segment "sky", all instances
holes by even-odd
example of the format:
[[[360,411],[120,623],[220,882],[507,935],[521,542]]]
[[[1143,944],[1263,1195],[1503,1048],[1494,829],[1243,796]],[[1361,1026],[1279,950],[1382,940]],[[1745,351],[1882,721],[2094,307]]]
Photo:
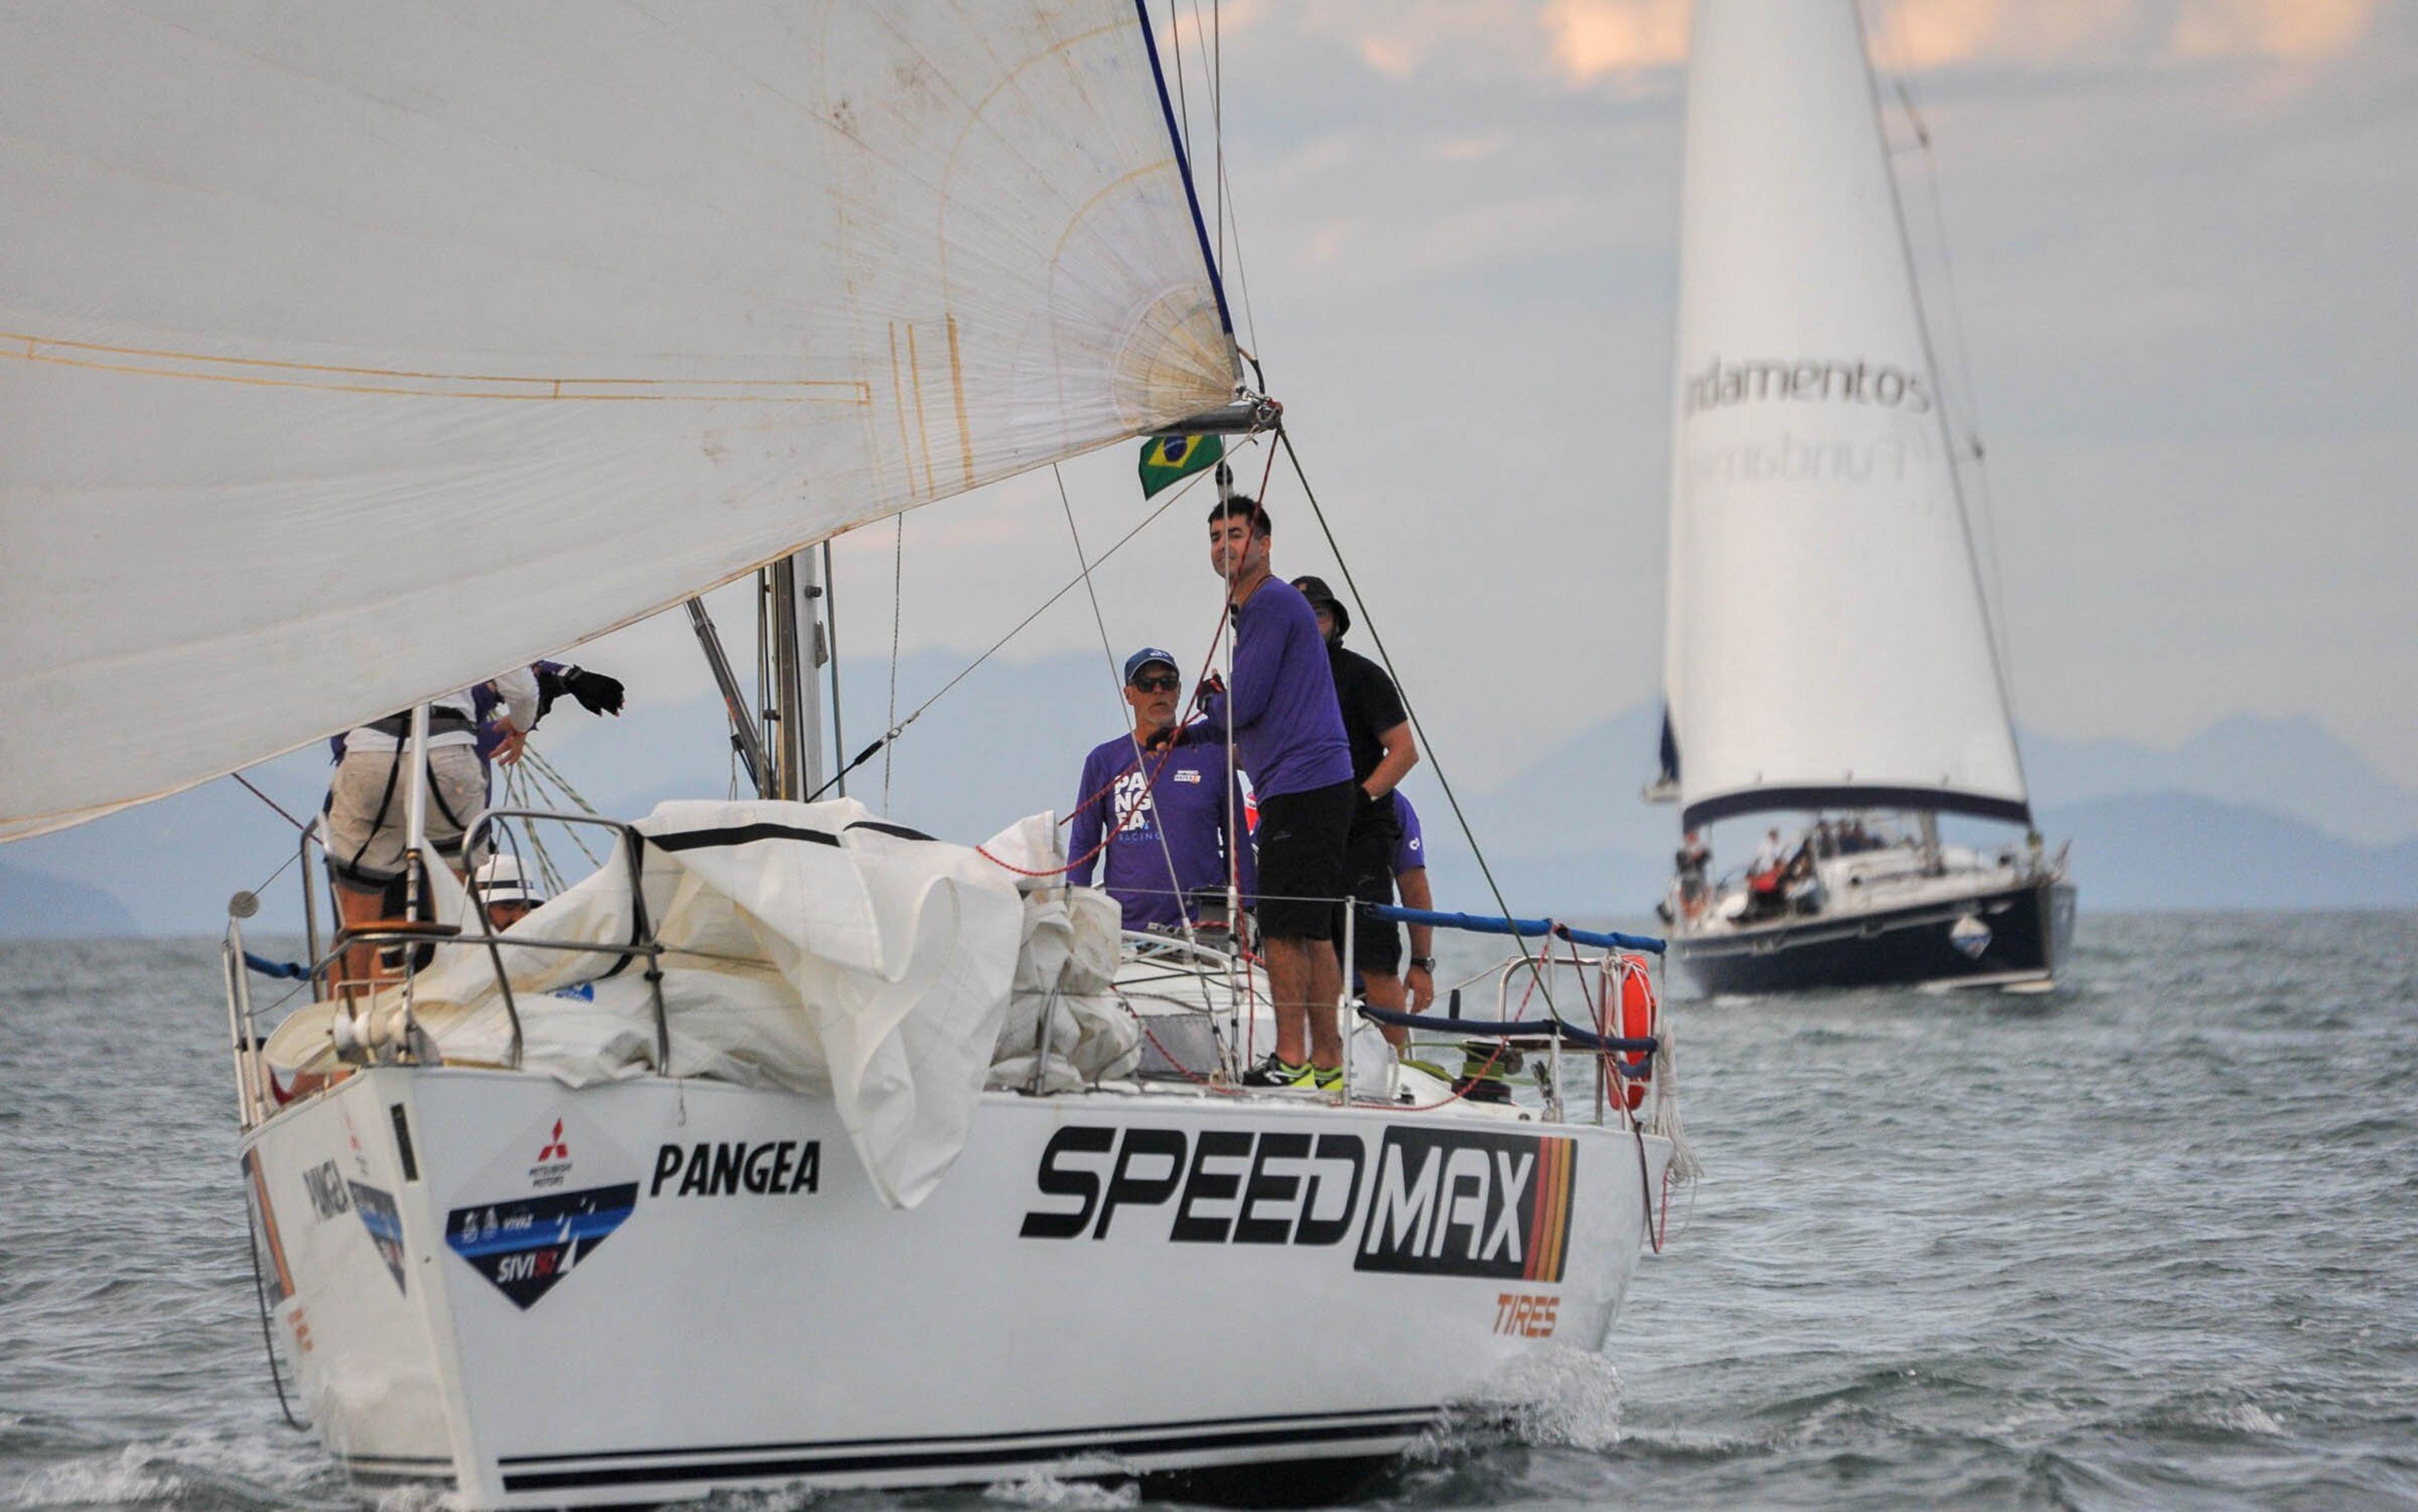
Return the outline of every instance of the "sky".
[[[2402,783],[2418,783],[2418,516],[2409,507],[2418,426],[2418,8],[2340,0],[1869,0],[1866,20],[1886,79],[1905,78],[1930,150],[1894,99],[1889,125],[1948,376],[1988,450],[1988,518],[2021,723],[2059,738],[2171,744],[2230,713],[2315,717]],[[1181,81],[1205,179],[1222,149],[1227,193],[1204,192],[1246,332],[1406,690],[1452,774],[1483,787],[1588,725],[1658,694],[1686,7],[1676,0],[1230,0],[1214,7],[1224,130],[1213,130],[1205,53],[1186,0]],[[980,652],[1074,576],[1078,538],[1091,557],[1148,518],[1125,446],[858,531],[836,543],[844,649]],[[1217,610],[1196,492],[1164,512],[1094,576],[1099,612],[1079,588],[1000,652],[1010,660],[1154,642],[1192,662],[1205,654]],[[627,675],[642,702],[694,699],[707,685],[684,622],[641,625],[576,654]],[[1333,571],[1297,481],[1280,466],[1268,488],[1280,573]],[[1106,671],[1100,706],[1069,717],[1114,718]],[[735,630],[744,597],[716,599]],[[901,687],[902,710],[934,690]]]

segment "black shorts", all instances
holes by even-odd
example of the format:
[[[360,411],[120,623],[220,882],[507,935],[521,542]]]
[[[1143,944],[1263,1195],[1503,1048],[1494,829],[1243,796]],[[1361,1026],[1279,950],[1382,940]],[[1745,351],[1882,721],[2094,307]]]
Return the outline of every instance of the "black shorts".
[[[1308,940],[1332,939],[1337,904],[1344,886],[1344,852],[1354,810],[1357,785],[1347,781],[1302,792],[1266,796],[1258,800],[1259,821],[1253,836],[1258,863],[1258,923],[1263,935],[1271,939]]]
[[[1346,891],[1359,904],[1389,905],[1395,901],[1393,863],[1400,838],[1400,814],[1390,799],[1371,803],[1355,785],[1354,819],[1345,848]],[[1361,911],[1354,927],[1352,965],[1362,973],[1399,975],[1403,949],[1400,925]],[[1339,909],[1334,937],[1339,955],[1343,944],[1342,920]]]

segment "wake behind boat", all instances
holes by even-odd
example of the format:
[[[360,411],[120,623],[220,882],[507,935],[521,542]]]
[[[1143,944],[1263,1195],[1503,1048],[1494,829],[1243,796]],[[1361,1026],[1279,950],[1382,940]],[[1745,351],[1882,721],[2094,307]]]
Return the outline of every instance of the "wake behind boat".
[[[1681,804],[1679,873],[1663,906],[1681,965],[1706,990],[1753,992],[1876,984],[2046,985],[2068,952],[2075,904],[2061,852],[2046,855],[2031,815],[2003,662],[1967,514],[1957,448],[1921,302],[1858,11],[1847,1],[1702,0],[1695,12],[1690,61],[1676,376],[1662,780],[1648,793]],[[1721,820],[1769,824],[1749,865],[1721,873],[1707,832]],[[2019,828],[2021,839],[1964,845],[1942,840],[1942,816]]]

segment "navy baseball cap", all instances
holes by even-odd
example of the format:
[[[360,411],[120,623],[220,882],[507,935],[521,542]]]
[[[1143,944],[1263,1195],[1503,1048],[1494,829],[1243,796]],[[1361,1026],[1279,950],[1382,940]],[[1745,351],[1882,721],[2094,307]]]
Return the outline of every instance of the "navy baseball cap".
[[[1145,647],[1130,655],[1124,665],[1124,680],[1129,684],[1141,669],[1153,663],[1162,663],[1181,676],[1181,669],[1172,654],[1159,649]]]

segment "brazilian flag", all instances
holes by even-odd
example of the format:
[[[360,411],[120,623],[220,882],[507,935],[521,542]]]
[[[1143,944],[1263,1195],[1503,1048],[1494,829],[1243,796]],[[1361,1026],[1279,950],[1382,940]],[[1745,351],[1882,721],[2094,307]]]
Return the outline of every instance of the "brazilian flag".
[[[1171,435],[1146,438],[1140,459],[1139,476],[1145,501],[1174,482],[1217,464],[1225,454],[1222,437],[1216,435]]]

